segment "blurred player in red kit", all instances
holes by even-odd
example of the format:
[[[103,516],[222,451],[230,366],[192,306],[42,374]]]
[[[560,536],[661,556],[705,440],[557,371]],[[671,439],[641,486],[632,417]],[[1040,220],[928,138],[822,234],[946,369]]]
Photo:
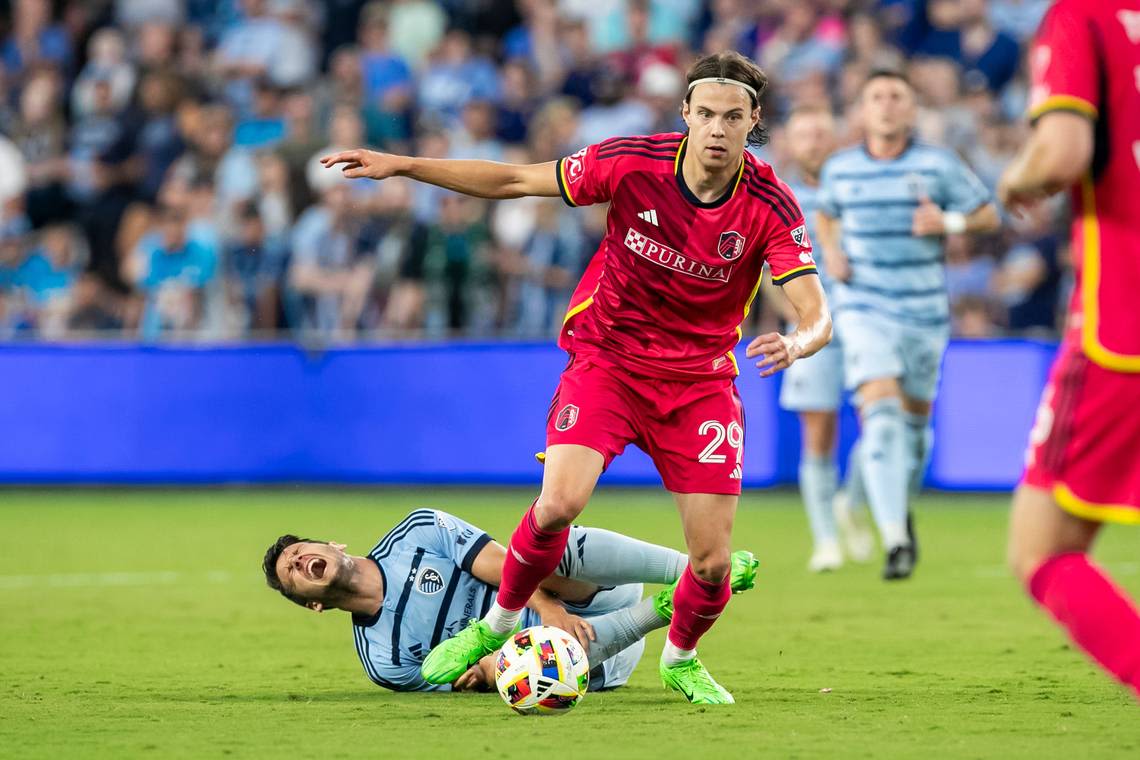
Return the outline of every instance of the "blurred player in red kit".
[[[1135,302],[1140,286],[1140,114],[1140,6],[1138,0],[1059,0],[1045,16],[1029,60],[1033,82],[1030,109],[1033,134],[998,184],[1000,200],[1015,213],[1053,193],[1068,187],[1073,209],[1071,236],[1076,283],[1062,342],[1030,436],[1026,472],[1013,500],[1009,553],[1011,566],[1031,594],[1093,659],[1140,697],[1140,615],[1132,602],[1087,555],[1104,522],[1140,524],[1140,319]]]
[[[731,530],[740,492],[744,419],[734,380],[739,372],[733,351],[766,262],[798,316],[798,328],[789,336],[773,333],[754,339],[747,350],[765,377],[818,350],[830,339],[831,323],[801,211],[791,192],[770,167],[745,151],[746,142],[763,143],[759,101],[768,79],[754,63],[734,52],[703,57],[688,72],[688,90],[681,106],[688,133],[610,139],[555,162],[530,165],[409,158],[355,149],[323,158],[326,167],[343,164],[345,176],[380,179],[398,174],[478,197],[560,196],[571,206],[610,202],[606,234],[571,301],[559,343],[571,355],[550,407],[542,491],[510,539],[497,601],[485,616],[432,650],[421,669],[427,682],[449,683],[508,638],[538,583],[553,571],[562,556],[571,522],[582,512],[606,466],[632,442],[648,453],[679,508],[690,559],[675,591],[675,610],[659,669],[664,683],[695,703],[722,704],[734,701],[696,658],[696,643],[728,604]]]

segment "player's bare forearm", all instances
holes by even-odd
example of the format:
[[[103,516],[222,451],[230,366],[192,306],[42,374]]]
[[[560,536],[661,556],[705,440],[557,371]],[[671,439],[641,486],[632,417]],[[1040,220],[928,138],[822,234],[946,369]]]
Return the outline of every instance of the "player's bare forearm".
[[[984,234],[999,231],[1001,224],[1000,217],[995,204],[987,203],[966,216],[966,232]]]
[[[998,196],[1001,203],[1017,213],[1020,207],[1053,194],[1076,182],[1090,167],[1093,153],[1094,139],[1094,124],[1087,116],[1057,110],[1040,117],[1026,143],[1002,175],[998,187]]]
[[[830,276],[839,281],[847,281],[850,276],[850,267],[847,257],[842,248],[840,237],[840,221],[821,212],[816,213],[816,226],[814,232],[816,245],[822,253],[824,263]]]
[[[815,354],[831,340],[832,326],[830,314],[819,278],[815,276],[797,277],[783,286],[784,293],[796,314],[797,327],[793,333],[787,336],[777,333],[771,333],[757,337],[747,347],[746,354],[748,358],[764,357],[757,365],[762,377],[768,377],[788,367],[797,360]]]
[[[343,175],[350,178],[367,178],[379,180],[395,176],[402,176],[472,196],[491,199],[503,199],[530,196],[554,197],[559,194],[555,172],[556,162],[537,164],[512,164],[481,160],[437,159],[393,155],[362,149],[355,149],[324,156],[320,162],[327,168],[341,167]]]

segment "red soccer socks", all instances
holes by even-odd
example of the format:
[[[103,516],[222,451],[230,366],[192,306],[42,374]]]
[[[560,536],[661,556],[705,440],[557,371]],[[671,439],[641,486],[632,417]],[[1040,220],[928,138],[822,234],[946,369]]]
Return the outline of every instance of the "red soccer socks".
[[[1140,698],[1140,614],[1127,596],[1083,553],[1070,553],[1053,556],[1039,566],[1027,584],[1031,594],[1068,632],[1073,641],[1117,679],[1130,687]]]
[[[553,532],[541,530],[536,524],[533,503],[510,538],[502,573],[502,579],[497,598],[497,604],[507,610],[521,610],[544,578],[552,573],[559,563],[568,540],[569,528]]]
[[[718,583],[710,583],[697,577],[689,564],[684,571],[675,591],[673,601],[674,611],[667,639],[675,646],[683,650],[695,649],[698,641],[704,633],[708,631],[725,608],[731,596],[730,582],[727,576]]]

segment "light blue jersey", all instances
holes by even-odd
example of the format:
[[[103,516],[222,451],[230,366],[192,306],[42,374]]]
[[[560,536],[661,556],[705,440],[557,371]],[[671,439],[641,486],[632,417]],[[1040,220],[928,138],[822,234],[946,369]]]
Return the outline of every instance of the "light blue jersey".
[[[429,651],[443,640],[457,633],[473,618],[482,618],[495,598],[496,589],[475,577],[470,571],[475,558],[491,539],[489,535],[459,518],[436,510],[421,509],[412,512],[383,538],[368,555],[380,568],[384,581],[384,601],[378,614],[370,619],[356,614],[352,621],[357,651],[370,679],[382,686],[396,690],[450,690],[450,685],[432,685],[423,680],[419,667]]]
[[[786,410],[798,412],[815,411],[833,411],[839,408],[842,401],[843,387],[843,364],[840,342],[837,334],[833,334],[831,342],[813,356],[798,360],[783,372],[779,400],[780,406]],[[793,171],[784,176],[792,178],[785,180],[799,202],[807,225],[810,238],[815,241],[815,223],[820,201],[820,185],[808,185]],[[821,283],[830,304],[834,290],[834,280],[829,276],[822,256],[817,256],[816,263]]]
[[[495,600],[497,588],[478,579],[471,571],[474,561],[491,538],[487,533],[455,516],[438,510],[420,509],[412,512],[383,538],[368,555],[379,567],[384,581],[384,600],[379,612],[371,618],[355,614],[352,619],[356,649],[369,678],[378,685],[397,691],[450,691],[451,684],[429,685],[419,673],[422,661],[435,645],[459,632],[471,619],[482,618]],[[640,582],[602,588],[583,605],[567,605],[574,613],[587,618],[629,607],[640,601],[643,588]],[[592,667],[590,690],[615,687],[626,683],[644,650],[643,641]],[[590,530],[574,525],[560,569],[564,573],[580,556]],[[526,627],[542,623],[536,614],[527,609],[521,624]]]
[[[873,158],[862,145],[841,151],[829,158],[822,169],[818,205],[823,214],[841,221],[841,241],[852,271],[848,283],[835,283],[833,312],[864,311],[907,325],[936,327],[950,324],[944,265],[943,238],[935,236],[915,237],[911,231],[914,214],[924,196],[944,210],[971,214],[991,199],[985,186],[957,155],[945,149],[913,141],[897,158],[881,160]]]

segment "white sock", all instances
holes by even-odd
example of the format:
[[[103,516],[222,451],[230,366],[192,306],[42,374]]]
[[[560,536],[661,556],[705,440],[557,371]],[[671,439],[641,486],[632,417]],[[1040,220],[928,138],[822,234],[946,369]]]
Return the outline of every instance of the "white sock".
[[[506,610],[495,601],[483,619],[495,634],[501,635],[511,633],[518,624],[521,618],[522,610]]]
[[[676,646],[666,636],[666,641],[664,647],[661,660],[666,666],[672,666],[695,658],[696,654],[696,649],[683,649]]]
[[[897,547],[910,544],[905,522],[901,523],[892,522],[881,525],[880,530],[883,544],[888,552]]]

